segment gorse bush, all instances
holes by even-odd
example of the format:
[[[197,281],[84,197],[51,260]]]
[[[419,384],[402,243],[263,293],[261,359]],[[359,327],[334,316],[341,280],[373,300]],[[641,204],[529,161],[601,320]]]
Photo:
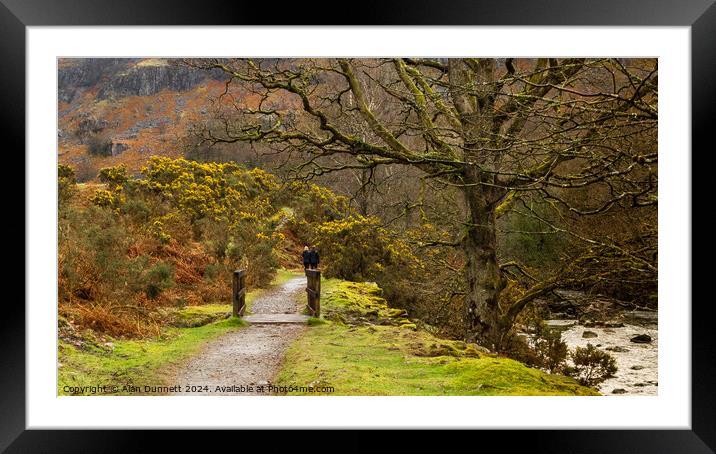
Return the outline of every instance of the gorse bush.
[[[246,170],[235,164],[198,163],[184,160],[153,157],[142,171],[141,177],[130,177],[125,166],[107,167],[100,170],[99,177],[105,188],[96,190],[83,201],[77,197],[61,208],[59,229],[60,253],[60,311],[81,325],[116,335],[138,336],[157,331],[151,327],[161,318],[155,310],[160,306],[209,303],[226,300],[231,290],[231,270],[242,267],[249,271],[249,286],[264,286],[270,283],[279,265],[276,250],[286,238],[277,229],[286,228],[286,212],[275,205],[281,189],[275,177],[259,169]],[[58,167],[59,187],[72,188],[72,168]]]
[[[60,204],[66,203],[74,194],[76,191],[76,178],[74,170],[70,167],[65,165],[59,164],[58,167],[58,200]]]
[[[107,190],[99,189],[95,191],[95,193],[90,199],[93,204],[99,207],[110,207],[114,206],[117,201],[117,196],[112,192]]]
[[[340,220],[350,215],[347,198],[337,195],[328,189],[312,184],[306,185],[294,182],[279,192],[277,196],[281,202],[292,207],[293,212],[288,221],[288,227],[305,243],[313,241],[316,235],[314,227],[322,223]]]
[[[106,183],[109,189],[115,190],[124,186],[128,180],[127,167],[123,164],[118,166],[103,168],[99,171],[98,177],[101,182]]]
[[[374,217],[353,216],[335,221],[321,223],[314,227],[311,244],[316,245],[323,254],[326,263],[325,270],[327,276],[334,276],[349,280],[359,281],[373,279],[382,271],[389,254],[387,233],[380,225],[380,220]]]

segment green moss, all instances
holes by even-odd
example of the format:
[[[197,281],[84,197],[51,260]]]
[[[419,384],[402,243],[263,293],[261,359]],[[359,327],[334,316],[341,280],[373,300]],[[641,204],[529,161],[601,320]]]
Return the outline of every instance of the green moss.
[[[382,290],[374,283],[361,283],[344,281],[337,279],[324,279],[322,283],[322,301],[327,301],[328,305],[322,302],[322,311],[326,319],[340,322],[388,324],[393,325],[411,325],[415,322],[405,317],[409,314],[403,309],[389,307],[387,301],[381,296]]]
[[[311,317],[307,320],[307,324],[310,326],[325,325],[323,324],[329,323],[325,320],[320,318],[312,317]]]
[[[405,323],[406,319],[398,320],[394,323],[368,324],[355,323],[356,316],[365,316],[376,309],[381,317],[399,313],[387,307],[378,290],[371,284],[352,283],[328,278],[322,284],[323,289],[322,304],[324,313],[330,321],[314,325],[288,349],[282,368],[275,381],[277,386],[331,386],[334,390],[333,395],[599,395],[594,389],[581,386],[573,379],[558,375],[550,375],[513,360],[485,353],[478,346],[460,341],[441,339],[417,328],[415,323]],[[292,392],[291,394],[309,394],[302,392]]]
[[[414,354],[427,345],[441,341],[424,332],[407,330],[392,326],[348,327],[332,323],[313,327],[289,349],[282,369],[276,380],[277,386],[310,386],[318,383],[335,388],[333,395],[598,395],[593,389],[580,386],[576,381],[567,377],[547,374],[509,359],[490,356],[469,349],[463,354],[450,348],[438,347],[434,352],[435,356],[419,356]]]
[[[198,306],[188,306],[178,310],[174,311],[170,314],[170,324],[175,327],[195,327],[202,326],[223,319],[230,317],[232,312],[232,306],[229,304],[209,304]]]

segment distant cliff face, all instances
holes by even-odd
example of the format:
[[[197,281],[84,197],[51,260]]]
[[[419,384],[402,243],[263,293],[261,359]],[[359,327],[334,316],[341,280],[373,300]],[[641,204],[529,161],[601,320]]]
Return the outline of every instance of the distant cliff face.
[[[220,74],[212,74],[204,71],[177,65],[171,65],[165,60],[147,60],[135,65],[109,79],[100,89],[97,95],[98,99],[116,98],[128,96],[151,96],[165,89],[178,92],[187,91],[211,77],[218,77]]]
[[[138,59],[86,58],[88,59],[61,59],[58,63],[58,101],[71,102],[83,91],[98,84],[102,81],[111,78],[113,74],[124,69],[136,63]]]
[[[114,99],[129,96],[151,96],[165,89],[178,92],[187,91],[210,78],[216,80],[222,77],[220,72],[209,72],[172,64],[167,59],[114,59],[88,58],[86,59],[70,59],[62,60],[58,69],[58,89],[60,101],[71,102],[84,90],[93,87],[97,89],[96,99]]]

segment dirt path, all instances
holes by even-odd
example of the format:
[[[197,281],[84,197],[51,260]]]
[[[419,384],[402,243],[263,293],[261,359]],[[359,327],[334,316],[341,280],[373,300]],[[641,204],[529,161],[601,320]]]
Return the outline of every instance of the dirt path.
[[[207,344],[202,351],[188,361],[178,372],[173,384],[182,385],[180,395],[263,395],[270,394],[267,388],[274,378],[280,367],[286,348],[307,328],[304,324],[255,324],[227,334]],[[300,309],[297,296],[305,291],[306,278],[302,276],[291,279],[279,287],[267,291],[252,301],[252,314],[296,314]],[[196,388],[186,390],[187,384]],[[247,391],[240,387],[251,388]]]

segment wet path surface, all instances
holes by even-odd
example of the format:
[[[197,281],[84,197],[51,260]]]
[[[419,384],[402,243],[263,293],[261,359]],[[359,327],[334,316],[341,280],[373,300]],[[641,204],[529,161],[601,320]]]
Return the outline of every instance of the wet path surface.
[[[265,395],[270,394],[269,386],[280,367],[287,347],[306,329],[306,324],[295,323],[256,323],[229,333],[209,343],[195,356],[188,361],[175,377],[174,384],[182,386],[180,395]],[[297,314],[304,305],[298,303],[300,295],[305,292],[306,278],[302,276],[291,279],[280,286],[266,291],[252,301],[252,314],[260,315],[277,314]]]

